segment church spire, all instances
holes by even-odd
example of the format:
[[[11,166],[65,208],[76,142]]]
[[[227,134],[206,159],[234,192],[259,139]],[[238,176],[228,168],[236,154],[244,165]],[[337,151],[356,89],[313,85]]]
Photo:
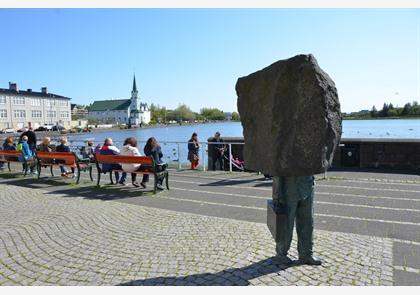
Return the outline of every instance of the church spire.
[[[136,83],[135,75],[134,73],[133,84],[133,88],[132,92],[135,93],[133,92],[137,92],[137,88]]]

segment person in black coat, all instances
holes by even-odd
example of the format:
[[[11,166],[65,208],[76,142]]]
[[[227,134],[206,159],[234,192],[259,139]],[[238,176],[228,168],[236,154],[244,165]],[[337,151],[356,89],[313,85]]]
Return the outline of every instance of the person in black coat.
[[[29,128],[29,129],[21,134],[19,138],[19,141],[21,141],[23,136],[27,136],[28,137],[28,141],[27,142],[30,148],[33,152],[36,150],[37,140],[36,135],[32,128]]]
[[[167,164],[162,160],[163,156],[160,145],[158,143],[154,137],[152,137],[148,139],[144,148],[144,154],[147,156],[151,156],[154,160],[157,165],[158,172],[160,172],[166,170],[167,166]],[[149,175],[145,174],[144,173],[142,181],[140,185],[144,188],[146,188],[146,184],[149,180]],[[157,186],[158,190],[163,190],[162,181],[163,183],[164,176],[160,176],[157,180],[158,181]]]
[[[223,157],[225,150],[225,145],[223,140],[219,132],[216,132],[214,136],[210,142],[212,142],[213,143],[209,145],[209,151],[211,151],[211,155],[213,160],[212,165],[212,170],[224,170],[224,164]]]

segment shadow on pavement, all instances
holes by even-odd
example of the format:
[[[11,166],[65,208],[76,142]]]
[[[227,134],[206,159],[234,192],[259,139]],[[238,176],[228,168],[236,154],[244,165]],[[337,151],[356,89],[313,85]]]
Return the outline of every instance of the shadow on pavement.
[[[254,187],[270,187],[272,186],[272,182],[271,180],[267,180],[261,183],[261,179],[257,179],[239,180],[231,180],[227,179],[225,180],[221,180],[204,184],[199,184],[199,186],[226,186],[239,185],[249,183],[255,183]]]
[[[1,181],[5,184],[34,189],[42,189],[44,195],[53,194],[63,195],[59,197],[81,197],[88,199],[104,200],[104,201],[145,196],[153,196],[152,186],[149,186],[145,191],[138,188],[118,185],[101,185],[101,187],[96,187],[95,182],[84,181],[77,185],[75,183],[73,179],[63,179],[60,177],[41,178],[40,181],[33,177],[28,177],[24,178],[19,178],[7,179],[7,181]]]
[[[145,286],[158,285],[184,285],[215,286],[227,285],[232,286],[245,286],[250,284],[249,281],[250,280],[269,274],[278,272],[286,269],[296,264],[289,266],[278,264],[275,257],[271,257],[266,259],[242,268],[231,268],[215,273],[204,273],[185,276],[175,276],[159,277],[147,279],[141,279],[119,284],[122,286],[132,286],[141,285]]]

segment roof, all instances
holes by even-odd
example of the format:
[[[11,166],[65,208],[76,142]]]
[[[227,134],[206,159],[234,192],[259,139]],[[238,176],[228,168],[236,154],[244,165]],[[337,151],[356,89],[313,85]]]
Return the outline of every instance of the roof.
[[[44,98],[55,98],[66,99],[70,100],[71,98],[55,94],[51,93],[46,93],[31,91],[25,91],[21,90],[17,91],[9,89],[0,88],[0,94],[16,95],[29,96]]]
[[[131,104],[131,100],[129,99],[122,99],[118,100],[110,100],[94,101],[94,103],[89,107],[89,111],[98,111],[119,110],[127,110]]]

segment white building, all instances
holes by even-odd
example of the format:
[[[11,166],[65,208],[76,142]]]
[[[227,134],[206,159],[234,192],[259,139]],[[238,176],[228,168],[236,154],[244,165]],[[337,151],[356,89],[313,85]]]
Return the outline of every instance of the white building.
[[[36,92],[29,88],[25,91],[19,90],[17,84],[9,82],[9,89],[0,88],[0,129],[9,128],[18,129],[24,127],[31,127],[35,129],[42,125],[47,124],[60,125],[66,128],[70,128],[71,119],[70,98],[58,95],[52,93],[48,93],[47,87],[42,87],[40,92]]]
[[[95,101],[89,108],[88,117],[105,123],[120,124],[127,124],[136,125],[149,124],[151,117],[151,113],[147,104],[145,103],[141,103],[138,94],[135,77],[134,75],[133,86],[130,99],[110,100]]]

